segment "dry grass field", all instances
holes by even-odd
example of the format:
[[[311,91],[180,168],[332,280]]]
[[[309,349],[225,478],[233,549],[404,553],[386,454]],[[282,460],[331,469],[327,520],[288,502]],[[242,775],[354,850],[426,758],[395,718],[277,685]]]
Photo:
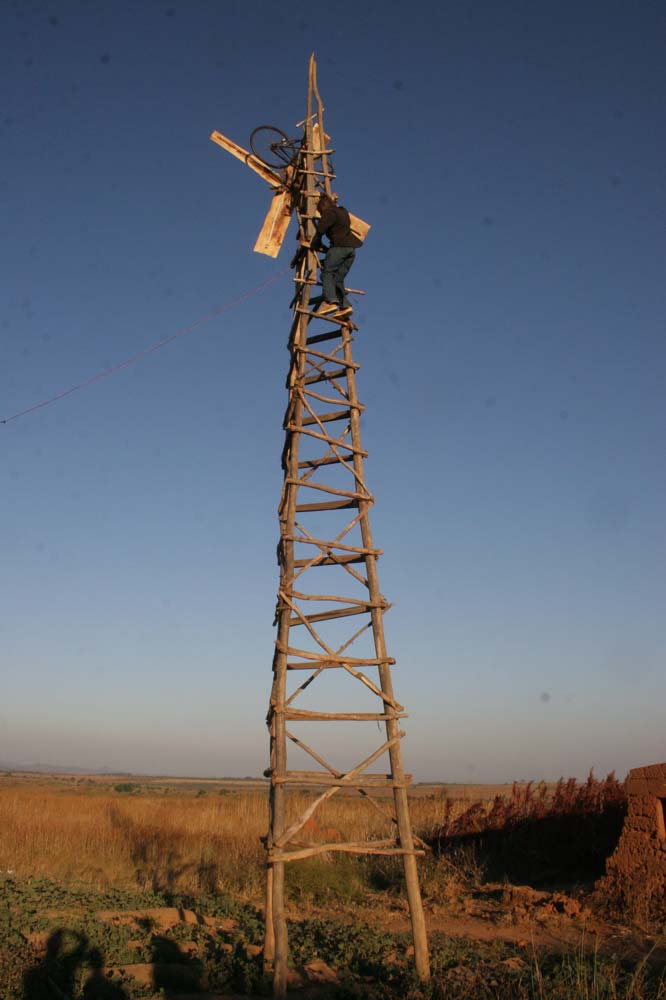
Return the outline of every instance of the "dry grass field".
[[[82,777],[10,776],[0,781],[0,870],[16,872],[26,876],[46,875],[59,879],[79,879],[103,887],[114,885],[177,889],[187,891],[221,889],[251,898],[261,891],[263,880],[263,847],[260,839],[267,829],[267,788],[260,783],[193,783]],[[388,835],[390,824],[359,797],[340,795],[329,800],[316,815],[318,824],[329,836],[355,840]],[[411,801],[414,829],[423,839],[432,835],[442,821],[445,788],[421,788]],[[461,810],[471,798],[470,786],[461,786],[456,808]],[[290,799],[290,814],[301,812],[308,796],[302,795]],[[310,831],[311,840],[318,840],[316,828]]]

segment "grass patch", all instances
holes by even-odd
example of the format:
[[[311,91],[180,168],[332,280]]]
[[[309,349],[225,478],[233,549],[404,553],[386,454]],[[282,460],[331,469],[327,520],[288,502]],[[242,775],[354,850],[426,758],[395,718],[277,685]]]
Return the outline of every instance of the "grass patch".
[[[464,810],[455,812],[445,801],[442,825],[431,841],[439,853],[449,858],[466,850],[474,853],[487,878],[493,880],[507,879],[515,884],[526,883],[537,888],[543,888],[593,882],[603,874],[606,860],[618,843],[627,807],[624,785],[611,773],[603,780],[597,780],[591,772],[585,783],[561,779],[553,790],[544,784],[515,785],[510,795],[497,795],[490,805],[480,802],[474,803]]]

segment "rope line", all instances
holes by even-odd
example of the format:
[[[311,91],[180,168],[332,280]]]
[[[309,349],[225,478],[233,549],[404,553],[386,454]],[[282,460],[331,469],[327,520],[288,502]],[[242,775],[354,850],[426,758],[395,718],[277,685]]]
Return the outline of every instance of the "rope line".
[[[7,424],[12,421],[51,404],[77,391],[85,388],[126,368],[177,339],[189,333],[258,293],[276,281],[290,270],[286,268],[234,299],[213,310],[190,325],[157,342],[124,361],[54,395],[0,420],[0,424]]]

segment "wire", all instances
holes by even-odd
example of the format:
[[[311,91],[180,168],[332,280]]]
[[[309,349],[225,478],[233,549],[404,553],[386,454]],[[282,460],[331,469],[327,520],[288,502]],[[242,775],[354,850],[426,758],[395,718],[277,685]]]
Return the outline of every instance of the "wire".
[[[188,326],[165,338],[124,361],[92,376],[84,381],[9,416],[0,420],[0,424],[7,424],[12,421],[51,404],[77,391],[85,388],[126,368],[152,353],[201,326],[260,292],[286,274],[291,269],[285,268],[262,283],[212,311]]]

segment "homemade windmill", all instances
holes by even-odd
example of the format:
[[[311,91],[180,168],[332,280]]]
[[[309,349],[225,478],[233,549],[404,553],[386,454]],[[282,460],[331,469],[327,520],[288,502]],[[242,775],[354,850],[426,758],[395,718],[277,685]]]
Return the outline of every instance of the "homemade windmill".
[[[379,590],[377,561],[382,552],[373,544],[369,516],[374,499],[366,484],[360,420],[365,408],[358,400],[352,346],[353,322],[330,315],[320,316],[310,307],[320,263],[310,244],[315,232],[317,199],[323,190],[330,195],[334,175],[313,56],[309,65],[307,112],[302,136],[295,140],[266,125],[252,133],[252,153],[215,131],[210,138],[255,171],[272,189],[272,203],[253,249],[274,258],[279,253],[293,212],[298,222],[298,248],[293,261],[295,288],[289,342],[288,403],[284,419],[283,484],[279,507],[280,540],[278,547],[280,578],[275,621],[277,628],[268,723],[270,734],[270,807],[267,858],[265,965],[273,969],[275,996],[285,997],[288,947],[285,911],[285,864],[333,852],[402,856],[404,866],[417,970],[422,981],[429,978],[428,946],[416,862],[426,846],[411,831],[407,792],[410,776],[403,771],[400,721],[406,715],[394,694],[382,618],[390,606]],[[344,842],[316,822],[315,813],[332,795],[358,793],[380,818],[374,838]],[[328,761],[331,753],[347,751],[346,723],[366,723],[375,735],[371,752],[353,766],[339,767]],[[309,698],[314,680],[323,697],[354,695],[353,712],[295,707]],[[310,747],[295,730],[315,722],[323,742]],[[310,763],[307,770],[288,766],[288,749]],[[370,226],[352,216],[352,228],[363,239]],[[386,763],[386,774],[367,771],[382,756]],[[349,635],[346,620],[351,616],[362,623]],[[362,696],[371,702],[372,711],[357,711]],[[377,725],[385,729],[379,746],[374,746]],[[313,586],[314,577],[325,578],[328,586]],[[347,684],[330,684],[333,673]]]

